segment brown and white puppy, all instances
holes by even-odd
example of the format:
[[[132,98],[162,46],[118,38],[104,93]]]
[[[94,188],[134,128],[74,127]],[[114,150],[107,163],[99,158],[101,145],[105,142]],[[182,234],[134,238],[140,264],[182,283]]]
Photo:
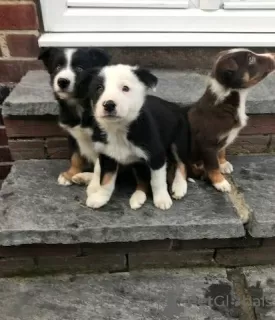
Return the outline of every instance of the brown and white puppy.
[[[193,170],[200,174],[202,169],[216,189],[228,193],[231,189],[229,182],[224,178],[223,174],[233,172],[233,165],[227,161],[225,155],[225,150],[236,138],[241,130],[246,126],[248,117],[247,118],[245,107],[248,90],[259,82],[275,69],[275,55],[270,53],[262,54],[258,54],[246,49],[232,49],[220,53],[213,67],[209,83],[204,94],[188,111],[188,118],[190,123],[192,140],[192,150],[191,161],[193,165]]]

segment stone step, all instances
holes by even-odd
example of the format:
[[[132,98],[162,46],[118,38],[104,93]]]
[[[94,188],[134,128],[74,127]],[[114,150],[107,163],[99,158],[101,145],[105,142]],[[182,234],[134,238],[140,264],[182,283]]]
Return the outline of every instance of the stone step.
[[[27,278],[0,278],[0,307],[2,319],[9,320],[17,319],[24,320],[34,319],[45,320],[53,319],[80,320],[92,319],[97,320],[138,320],[142,319],[153,320],[181,319],[188,320],[231,320],[235,319],[252,320],[273,320],[275,316],[275,288],[274,283],[275,267],[249,267],[241,269],[199,268],[175,270],[156,270],[96,275],[81,274],[73,275],[61,275]]]
[[[16,161],[9,175],[2,185],[0,213],[0,246],[47,243],[52,244],[86,243],[134,242],[146,240],[155,240],[174,239],[183,240],[206,239],[223,239],[243,237],[245,233],[242,222],[249,216],[248,230],[252,236],[256,238],[275,237],[274,183],[275,159],[271,154],[262,156],[242,156],[232,157],[231,161],[234,166],[232,181],[233,190],[229,195],[220,193],[204,182],[189,183],[188,195],[182,201],[175,201],[171,209],[167,211],[158,210],[153,205],[151,199],[138,211],[131,210],[128,203],[129,197],[133,189],[133,185],[119,184],[116,192],[109,204],[99,210],[93,210],[85,206],[85,187],[75,186],[67,187],[59,186],[56,181],[58,174],[68,166],[67,160],[40,160]]]
[[[251,217],[248,225],[248,229],[251,235],[256,238],[267,238],[275,236],[275,207],[274,203],[275,187],[275,159],[274,155],[267,156],[263,155],[261,156],[250,156],[234,157],[235,170],[233,173],[232,177],[237,188],[244,195],[244,201],[248,207]]]
[[[237,156],[230,159],[234,166],[234,172],[230,179],[233,191],[229,194],[219,193],[204,181],[189,184],[188,194],[182,201],[175,201],[171,209],[164,212],[155,208],[150,198],[142,209],[134,211],[129,208],[129,197],[134,187],[124,176],[118,184],[114,195],[109,204],[97,211],[85,207],[85,187],[76,186],[64,187],[57,184],[56,180],[58,175],[69,163],[64,160],[42,160],[16,161],[0,192],[0,277],[27,274],[40,274],[58,272],[109,272],[132,271],[137,269],[160,268],[180,268],[188,266],[219,266],[234,267],[275,263],[274,251],[275,245],[274,177],[275,167],[275,157],[267,156]]]
[[[44,71],[31,71],[27,73],[5,101],[2,107],[2,112],[4,117],[15,116],[32,116],[57,115],[58,111],[49,82],[49,75]],[[190,72],[159,70],[152,70],[159,78],[159,84],[156,92],[151,93],[171,101],[178,102],[186,104],[196,101],[201,95],[205,89],[207,79],[206,76],[198,73]],[[271,75],[251,90],[248,96],[247,109],[247,114],[270,114],[275,113],[275,107],[274,103],[275,97],[274,87],[275,75]]]
[[[0,308],[3,319],[8,320],[16,319],[25,320],[34,319],[47,320],[51,319],[84,320],[90,319],[97,320],[138,320],[142,319],[153,320],[181,319],[192,320],[229,320],[238,319],[243,311],[239,304],[241,298],[235,293],[234,284],[228,277],[225,269],[187,269],[176,271],[168,271],[156,270],[139,272],[95,275],[72,275],[49,276],[24,279],[20,278],[0,279]],[[254,318],[241,318],[251,320]]]
[[[129,208],[129,196],[133,190],[133,186],[119,185],[115,194],[109,204],[98,210],[93,210],[85,206],[86,193],[84,187],[75,186],[69,187],[59,186],[56,181],[58,174],[68,166],[67,161],[59,160],[31,160],[29,161],[16,161],[1,190],[0,221],[0,245],[5,246],[45,243],[52,244],[61,243],[65,244],[74,243],[86,243],[135,242],[145,240],[153,240],[176,239],[182,240],[201,239],[222,239],[243,237],[245,233],[238,211],[232,203],[229,196],[218,192],[204,182],[189,183],[188,195],[181,201],[175,201],[171,209],[167,211],[162,211],[155,208],[151,200],[140,210],[134,211]]]

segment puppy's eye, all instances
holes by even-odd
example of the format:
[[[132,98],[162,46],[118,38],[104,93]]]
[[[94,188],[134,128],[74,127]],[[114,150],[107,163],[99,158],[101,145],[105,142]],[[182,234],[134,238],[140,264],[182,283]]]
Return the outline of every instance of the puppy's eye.
[[[77,72],[82,72],[83,70],[84,69],[80,66],[77,66],[76,69]]]
[[[56,67],[56,71],[60,71],[62,67],[60,66],[62,65],[57,65]]]
[[[98,85],[97,88],[97,92],[102,92],[104,89],[105,88],[101,85]]]
[[[129,90],[131,89],[127,86],[123,86],[122,89],[122,91],[127,92],[131,91]]]
[[[224,74],[225,74],[226,77],[232,77],[234,75],[234,71],[232,70],[225,70]]]
[[[255,64],[256,63],[256,59],[255,56],[251,55],[249,55],[248,60],[248,64],[251,65]]]

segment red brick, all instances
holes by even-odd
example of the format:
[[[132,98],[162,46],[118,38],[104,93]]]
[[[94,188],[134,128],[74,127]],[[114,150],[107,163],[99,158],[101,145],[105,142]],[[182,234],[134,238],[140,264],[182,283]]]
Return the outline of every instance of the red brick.
[[[163,268],[179,268],[187,266],[211,265],[215,265],[213,258],[214,254],[214,250],[208,249],[203,250],[193,250],[175,251],[163,252],[137,253],[129,253],[129,269],[131,270],[135,269],[152,268],[160,267]]]
[[[269,152],[270,135],[240,135],[236,140],[227,150],[228,155],[229,154],[242,154],[259,153]]]
[[[50,256],[76,256],[80,254],[80,246],[78,245],[48,245],[44,244],[46,245],[27,245],[7,247],[0,247],[0,258],[17,257],[27,257]]]
[[[218,264],[222,266],[234,267],[250,265],[256,265],[275,264],[275,254],[274,256],[275,247],[271,247],[267,246],[267,247],[254,248],[232,249],[218,249],[215,259]]]
[[[0,6],[0,30],[23,30],[36,29],[38,28],[38,24],[35,6],[34,4],[22,3],[11,4],[7,4],[1,3]]]
[[[12,166],[12,163],[0,163],[0,179],[5,179],[6,177],[9,173]]]
[[[267,239],[263,239],[263,241],[262,245],[265,246],[270,247],[274,247],[275,249],[275,238],[265,238]]]
[[[33,119],[26,119],[24,120],[20,119],[8,118],[4,118],[4,121],[8,138],[20,138],[39,137],[37,138],[44,137],[55,137],[66,136],[66,133],[58,126],[57,121],[53,120]]]
[[[36,59],[34,60],[1,60],[0,63],[0,82],[19,82],[23,75],[25,75],[27,71],[31,70],[35,70],[44,69],[42,62]]]
[[[166,240],[153,240],[134,242],[120,242],[116,243],[96,244],[81,244],[82,252],[85,255],[95,254],[118,253],[122,253],[126,254],[129,253],[144,252],[142,253],[149,252],[167,251],[171,250],[173,241],[168,239]]]
[[[99,272],[103,272],[126,271],[126,257],[121,254],[108,254],[104,255],[96,255],[76,257],[38,257],[38,271],[47,272],[77,271],[84,272],[88,271]]]
[[[243,130],[241,134],[249,135],[260,134],[268,134],[275,133],[275,115],[254,115],[249,117],[248,126]]]
[[[8,162],[12,160],[11,158],[11,154],[8,146],[3,146],[5,147],[0,147],[0,162]]]
[[[193,249],[191,250],[202,249],[207,249],[228,248],[232,248],[255,247],[259,247],[261,244],[261,239],[258,239],[248,236],[244,238],[221,239],[216,240],[218,239],[190,240],[174,240],[173,243],[173,250],[188,250]]]
[[[37,36],[28,34],[7,34],[6,39],[11,56],[16,57],[37,57],[38,55],[39,49],[38,45]]]
[[[67,138],[48,138],[46,141],[47,152],[48,156],[52,159],[68,159],[69,157],[68,141]]]
[[[18,258],[16,259],[12,258],[10,259],[0,259],[0,276],[10,276],[19,275],[28,272],[34,271],[36,268],[34,262],[34,260],[30,258]]]
[[[3,146],[8,144],[8,142],[6,134],[5,127],[0,125],[0,146]]]
[[[9,144],[13,160],[19,160],[38,159],[43,159],[45,158],[44,145],[44,140],[40,139],[34,139],[32,140],[9,140]]]

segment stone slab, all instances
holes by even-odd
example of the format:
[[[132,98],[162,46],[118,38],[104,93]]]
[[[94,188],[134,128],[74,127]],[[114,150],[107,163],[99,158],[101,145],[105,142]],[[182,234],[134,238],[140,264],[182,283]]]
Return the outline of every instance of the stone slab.
[[[255,311],[256,317],[257,320],[275,320],[275,267],[250,267],[244,269],[244,274],[246,279],[247,287],[247,291],[250,295],[252,299],[251,300],[252,305]]]
[[[23,116],[30,115],[34,116],[49,115],[58,115],[58,110],[57,103],[55,100],[50,83],[50,78],[46,71],[40,70],[36,71],[30,71],[24,76],[4,102],[2,108],[2,113],[4,117],[9,115],[18,116]]]
[[[133,186],[118,185],[116,193],[108,204],[101,209],[93,210],[85,206],[86,194],[84,187],[76,186],[66,187],[57,185],[56,179],[59,173],[69,166],[66,160],[35,160],[25,161],[15,161],[11,172],[3,184],[0,196],[0,244],[5,246],[36,243],[68,243],[91,242],[96,243],[172,239],[236,238],[244,236],[244,228],[233,207],[227,195],[219,193],[210,186],[203,182],[189,183],[188,195],[181,201],[175,201],[171,209],[166,212],[155,208],[150,198],[144,207],[137,211],[131,210],[129,206],[129,197],[133,190]]]
[[[5,101],[3,105],[3,116],[22,116],[31,115],[35,116],[50,115],[58,115],[58,109],[50,85],[48,74],[44,71],[31,71],[27,73]],[[194,102],[200,97],[205,89],[207,76],[192,72],[188,72],[160,70],[152,70],[159,77],[159,83],[156,92],[150,93],[171,101],[187,104]],[[251,90],[248,96],[247,109],[247,114],[264,114],[275,113],[275,107],[274,103],[275,97],[274,87],[275,75],[271,75],[255,87],[255,89]]]
[[[275,195],[275,155],[262,155],[256,156],[239,156],[233,158],[234,171],[233,176],[234,181],[239,189],[244,195],[245,201],[248,205],[251,212],[251,217],[248,229],[250,233],[253,237],[275,237],[275,201],[274,203]]]
[[[0,301],[1,319],[10,320],[18,319],[23,320],[37,319],[42,320],[76,320],[85,320],[89,319],[98,320],[105,320],[109,319],[116,320],[166,320],[170,319],[201,320],[229,320],[238,319],[240,314],[239,308],[229,302],[235,298],[232,284],[227,278],[225,270],[221,269],[184,269],[179,271],[161,271],[156,270],[140,272],[96,275],[79,275],[73,276],[65,275],[52,277],[48,276],[43,277],[20,279],[21,278],[0,279]]]

